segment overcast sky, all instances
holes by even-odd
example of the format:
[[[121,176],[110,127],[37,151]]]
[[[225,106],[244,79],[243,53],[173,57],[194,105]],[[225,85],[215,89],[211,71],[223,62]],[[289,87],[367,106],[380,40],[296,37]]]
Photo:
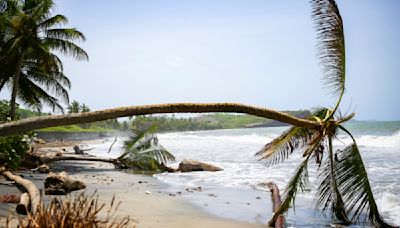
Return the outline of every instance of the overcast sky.
[[[57,0],[57,12],[69,17],[69,26],[78,28],[86,35],[87,41],[80,44],[90,55],[90,62],[77,62],[65,57],[65,72],[72,82],[71,98],[85,103],[94,110],[121,106],[175,102],[237,102],[282,110],[308,109],[314,107],[334,105],[335,99],[324,90],[321,80],[321,71],[316,58],[315,37],[308,0],[286,0],[282,1],[264,0],[204,0],[200,1],[172,0],[120,0],[116,1],[96,0]],[[337,0],[345,24],[347,73],[347,89],[341,111],[355,111],[358,120],[400,120],[399,80],[400,64],[400,0]]]

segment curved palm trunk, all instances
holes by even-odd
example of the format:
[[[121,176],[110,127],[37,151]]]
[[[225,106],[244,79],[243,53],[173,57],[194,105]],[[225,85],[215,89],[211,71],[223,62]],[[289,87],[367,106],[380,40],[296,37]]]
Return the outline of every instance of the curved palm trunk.
[[[172,103],[170,104],[164,104],[137,106],[123,107],[83,113],[75,113],[67,115],[57,115],[38,117],[16,121],[0,125],[0,136],[3,136],[15,134],[43,128],[66,125],[86,123],[136,115],[140,115],[164,113],[198,113],[221,112],[243,113],[275,120],[297,126],[317,129],[321,127],[321,124],[316,122],[295,117],[279,111],[251,106],[235,103]]]
[[[11,120],[14,120],[16,116],[16,98],[18,93],[19,87],[19,80],[21,73],[22,66],[23,60],[25,54],[23,53],[22,53],[17,62],[16,69],[14,76],[14,78],[12,92],[10,104],[10,114]]]

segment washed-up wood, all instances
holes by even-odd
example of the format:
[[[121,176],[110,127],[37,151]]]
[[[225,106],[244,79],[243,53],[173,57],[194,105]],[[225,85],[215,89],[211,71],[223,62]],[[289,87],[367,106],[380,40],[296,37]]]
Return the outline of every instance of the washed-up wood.
[[[65,195],[73,191],[84,189],[86,188],[86,186],[83,182],[76,180],[71,179],[66,172],[62,172],[58,173],[49,173],[46,179],[44,184],[45,188],[45,194],[48,195]]]
[[[28,211],[29,211],[30,203],[30,198],[28,193],[23,193],[20,198],[20,202],[17,206],[16,209],[17,213],[25,215],[27,215]]]
[[[14,181],[16,185],[20,186],[25,189],[28,194],[29,194],[30,202],[31,208],[30,206],[31,213],[35,213],[37,209],[41,202],[41,196],[38,188],[30,181],[19,176],[15,175],[11,172],[7,170],[3,167],[0,167],[0,174],[7,178],[9,180]]]
[[[182,172],[202,171],[219,171],[223,170],[222,168],[212,165],[194,160],[189,159],[185,159],[179,164],[179,168],[178,170]]]
[[[281,198],[279,191],[279,189],[276,184],[272,182],[269,182],[265,185],[267,185],[271,193],[271,197],[272,203],[273,208],[272,208],[274,213],[276,213],[282,203]],[[285,219],[283,215],[281,213],[277,218],[273,224],[269,223],[269,226],[272,226],[276,228],[284,228],[285,226]]]

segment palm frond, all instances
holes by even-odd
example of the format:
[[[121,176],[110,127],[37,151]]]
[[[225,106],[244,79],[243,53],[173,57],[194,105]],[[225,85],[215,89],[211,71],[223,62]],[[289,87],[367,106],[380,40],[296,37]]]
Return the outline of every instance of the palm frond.
[[[323,78],[326,86],[331,93],[336,95],[343,94],[345,87],[345,42],[342,18],[338,8],[334,0],[311,0],[312,11],[312,15],[317,33],[318,44],[317,45],[319,61],[323,68]]]
[[[45,30],[45,33],[47,37],[52,38],[66,40],[76,40],[85,41],[86,39],[83,33],[74,28],[59,28],[55,29],[49,29]]]
[[[53,16],[45,20],[38,25],[39,28],[41,29],[45,29],[58,25],[64,25],[68,23],[68,18],[63,15],[58,14],[58,15]]]
[[[81,48],[75,44],[69,41],[61,39],[53,38],[44,38],[43,43],[44,45],[48,47],[52,50],[55,50],[61,52],[62,54],[69,55],[73,57],[78,60],[88,60],[89,58],[86,52]]]
[[[27,105],[40,111],[43,106],[43,104],[45,104],[49,106],[54,110],[52,111],[58,111],[63,112],[64,110],[62,106],[60,104],[58,99],[52,96],[47,92],[30,80],[29,79],[26,75],[22,74],[19,81],[19,87],[20,87],[18,95],[20,100],[21,100]]]
[[[322,166],[319,173],[318,177],[320,180],[316,198],[316,207],[322,209],[323,213],[330,209],[332,216],[339,220],[349,224],[349,221],[343,200],[342,195],[338,186],[337,180],[337,176],[336,165],[335,160],[332,149],[332,140],[333,139],[329,138],[329,145],[328,150],[329,152],[328,157]]]
[[[154,124],[144,129],[132,129],[133,133],[133,134],[128,140],[124,142],[124,148],[125,152],[117,158],[120,159],[122,159],[128,155],[132,150],[136,150],[137,149],[137,145],[139,142],[147,137],[147,141],[148,140],[152,138],[147,136],[152,135],[156,132],[157,126]]]
[[[306,189],[308,185],[308,162],[311,155],[308,155],[298,167],[295,174],[291,179],[288,184],[283,195],[283,200],[280,206],[276,212],[275,213],[273,217],[269,222],[270,225],[275,224],[275,222],[279,215],[284,213],[287,212],[291,205],[293,205],[293,209],[295,210],[295,199],[297,195],[298,192],[304,192]]]
[[[165,168],[161,165],[164,163],[176,161],[174,155],[172,154],[161,145],[158,142],[157,136],[155,135],[156,125],[154,124],[149,127],[138,129],[133,130],[135,135],[129,138],[129,140],[124,143],[124,148],[125,152],[117,159],[119,160],[128,167],[135,167],[146,170],[159,170]]]
[[[337,152],[338,161],[336,169],[337,173],[338,184],[343,194],[344,201],[347,202],[347,209],[352,215],[352,221],[359,221],[363,216],[364,222],[367,218],[374,224],[379,227],[390,227],[382,218],[378,210],[368,178],[368,177],[360,152],[354,139],[348,130],[341,126],[340,128],[348,134],[353,140],[353,144],[348,146],[344,149]]]
[[[290,154],[291,154],[297,149],[299,149],[307,145],[313,136],[313,130],[301,127],[291,127],[280,136],[269,143],[265,145],[263,149],[256,153],[256,156],[260,157],[259,160],[266,160],[266,165],[273,165],[283,161],[288,158]]]

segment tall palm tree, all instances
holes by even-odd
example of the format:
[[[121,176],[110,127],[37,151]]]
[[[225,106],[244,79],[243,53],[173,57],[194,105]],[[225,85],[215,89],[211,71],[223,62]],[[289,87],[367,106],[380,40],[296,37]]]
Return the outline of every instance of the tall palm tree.
[[[12,78],[11,111],[11,118],[14,119],[15,115],[15,105],[17,96],[30,105],[35,105],[31,102],[41,102],[35,107],[41,107],[41,103],[46,103],[50,104],[55,108],[61,108],[56,98],[48,94],[45,90],[54,89],[57,96],[62,96],[66,101],[68,97],[65,89],[69,87],[69,82],[66,77],[62,74],[62,65],[60,60],[54,52],[57,52],[71,56],[78,60],[87,60],[88,56],[85,51],[74,43],[75,40],[85,40],[84,35],[75,28],[59,28],[68,22],[67,18],[62,15],[51,15],[54,5],[53,0],[13,0],[11,5],[15,12],[8,19],[8,23],[10,34],[9,38],[4,42],[2,50],[2,57],[7,56],[7,61],[13,61],[12,75],[7,80]],[[45,89],[42,88],[37,84],[44,85]]]
[[[282,203],[270,222],[272,226],[280,213],[287,212],[290,206],[295,203],[296,194],[300,191],[304,191],[308,183],[308,165],[313,159],[318,168],[319,185],[316,197],[316,206],[324,212],[330,210],[332,216],[336,219],[347,224],[367,219],[374,224],[380,227],[388,226],[379,213],[369,182],[366,170],[354,137],[342,124],[352,118],[354,114],[344,117],[337,112],[345,90],[345,42],[342,17],[334,0],[311,0],[312,14],[317,32],[319,57],[323,70],[323,80],[331,93],[338,96],[338,100],[333,108],[323,108],[314,112],[308,119],[321,124],[319,129],[295,126],[287,130],[279,137],[270,142],[256,154],[269,165],[273,165],[286,159],[294,152],[299,152],[303,154],[303,160],[298,167],[294,175],[289,182],[285,190]],[[352,143],[343,149],[334,151],[332,143],[337,137],[339,132],[343,132],[351,137]]]

